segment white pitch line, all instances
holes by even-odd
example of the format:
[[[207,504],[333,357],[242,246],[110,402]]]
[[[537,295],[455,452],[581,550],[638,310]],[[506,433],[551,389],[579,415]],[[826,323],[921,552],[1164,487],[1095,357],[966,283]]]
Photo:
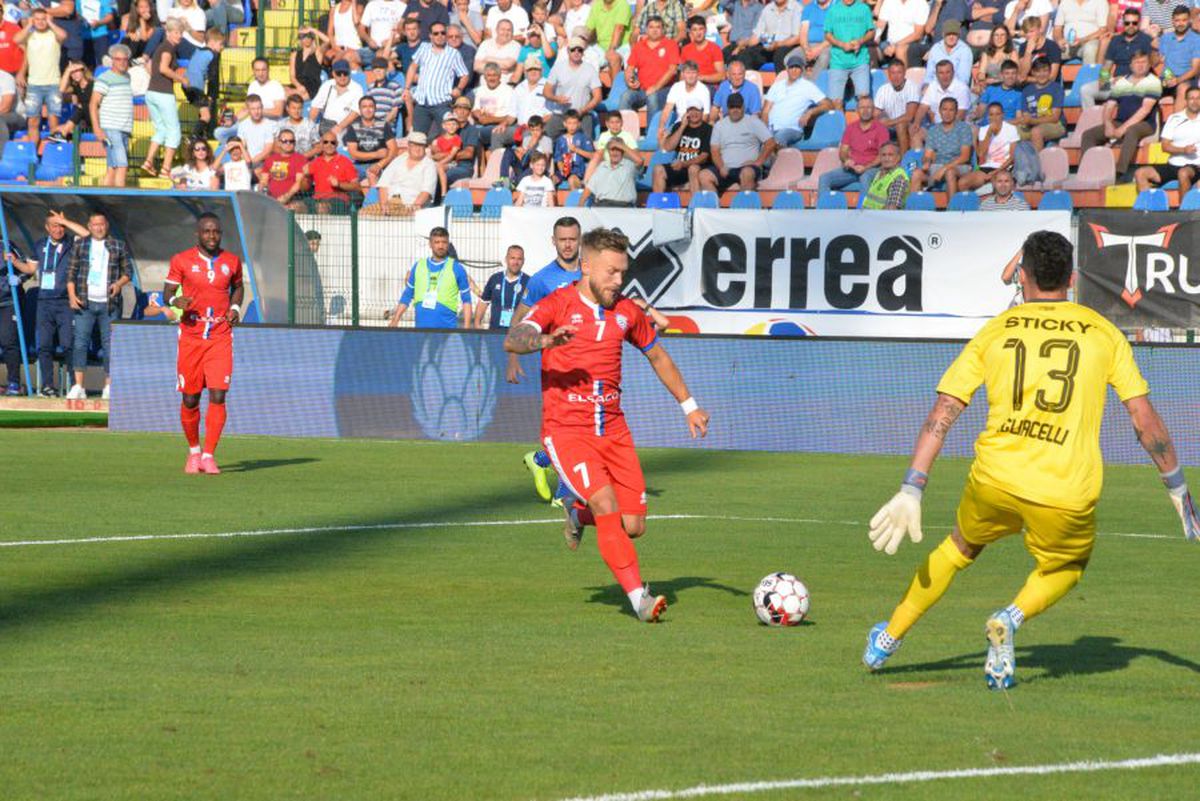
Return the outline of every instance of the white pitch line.
[[[931,782],[945,780],[1027,775],[1043,775],[1140,769],[1195,764],[1200,763],[1200,753],[1181,753],[1112,761],[1086,761],[1052,764],[894,773],[859,776],[838,776],[776,781],[761,781],[719,785],[701,785],[678,790],[647,790],[635,792],[573,797],[564,801],[663,801],[721,795],[744,794],[779,790],[828,788],[832,787]]]
[[[284,535],[371,531],[394,529],[418,529],[484,527],[502,527],[563,522],[561,517],[550,518],[472,521],[439,521],[401,522],[310,527],[298,527],[219,532],[201,532],[174,534],[121,535],[37,540],[0,541],[0,548],[173,540],[242,538]],[[648,520],[662,521],[683,520],[713,520],[733,522],[742,522],[866,526],[862,521],[756,516],[685,514],[648,515]],[[1175,539],[1171,536],[1155,534],[1110,532],[1100,536],[1154,539]],[[925,526],[929,529],[949,529],[949,526]]]

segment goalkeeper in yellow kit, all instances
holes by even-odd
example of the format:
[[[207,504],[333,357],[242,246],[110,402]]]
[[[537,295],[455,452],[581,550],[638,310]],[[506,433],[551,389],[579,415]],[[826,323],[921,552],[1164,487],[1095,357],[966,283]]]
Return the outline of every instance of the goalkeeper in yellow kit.
[[[950,536],[928,555],[890,619],[871,628],[863,660],[872,671],[880,668],[923,614],[941,598],[958,572],[968,567],[987,545],[1024,529],[1025,544],[1037,564],[1012,603],[991,616],[984,626],[989,645],[985,666],[986,683],[993,689],[1007,689],[1015,682],[1014,634],[1020,626],[1061,599],[1079,580],[1090,558],[1095,538],[1095,505],[1101,490],[1103,471],[1099,437],[1107,386],[1111,384],[1130,415],[1137,437],[1159,470],[1189,540],[1200,540],[1200,523],[1167,429],[1147,397],[1148,387],[1133,358],[1130,345],[1117,328],[1093,310],[1067,301],[1073,266],[1072,246],[1063,235],[1039,230],[1025,240],[1020,276],[1025,302],[993,318],[970,341],[939,382],[937,400],[920,432],[902,489],[870,520],[870,537],[876,549],[893,555],[906,536],[921,541],[920,500],[928,474],[950,429],[981,383],[986,386],[989,410]]]

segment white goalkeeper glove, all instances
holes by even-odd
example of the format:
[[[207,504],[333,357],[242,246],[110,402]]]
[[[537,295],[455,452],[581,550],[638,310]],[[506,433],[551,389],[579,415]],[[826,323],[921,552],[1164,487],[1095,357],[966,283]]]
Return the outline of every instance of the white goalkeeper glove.
[[[1200,518],[1184,477],[1182,466],[1169,473],[1159,475],[1181,520],[1185,538],[1190,541],[1200,541]]]
[[[921,530],[921,500],[927,479],[927,474],[910,468],[899,490],[873,517],[870,522],[869,537],[875,549],[894,555],[906,535],[914,542],[920,542],[924,536]]]

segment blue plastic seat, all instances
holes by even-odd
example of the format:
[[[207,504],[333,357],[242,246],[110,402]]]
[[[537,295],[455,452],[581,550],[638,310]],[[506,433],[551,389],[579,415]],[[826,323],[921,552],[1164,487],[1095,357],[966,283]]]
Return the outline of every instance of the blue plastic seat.
[[[1085,84],[1098,81],[1102,67],[1098,64],[1082,64],[1079,69],[1070,90],[1064,95],[1063,107],[1081,107],[1081,89]]]
[[[838,147],[846,127],[846,118],[842,112],[834,110],[821,115],[814,125],[811,137],[796,143],[792,146],[800,150],[819,150],[829,147]]]
[[[464,187],[455,187],[449,189],[444,198],[442,205],[449,208],[452,217],[471,217],[475,208],[471,189]]]
[[[933,195],[928,192],[923,191],[910,193],[905,204],[905,210],[916,211],[936,211],[936,204]]]
[[[1179,210],[1183,211],[1200,210],[1200,188],[1193,188],[1187,192],[1181,200]]]
[[[680,209],[682,205],[679,194],[675,192],[653,192],[647,197],[646,208],[655,209]]]
[[[53,142],[46,144],[43,150],[41,162],[36,170],[36,179],[40,181],[53,181],[73,173],[73,162],[74,146],[67,142]]]
[[[730,208],[733,209],[756,210],[762,209],[762,199],[758,192],[754,190],[743,190],[734,195],[731,201]]]
[[[638,144],[638,149],[645,151],[658,150],[657,129],[661,115],[661,111],[655,113],[652,117],[648,118],[646,128],[643,132]]]
[[[10,181],[27,175],[29,165],[37,161],[36,149],[32,141],[26,140],[19,141],[11,140],[5,144],[2,155],[0,155],[0,180]]]
[[[498,219],[501,215],[501,209],[506,206],[512,206],[513,198],[511,191],[502,187],[494,187],[488,191],[483,201],[480,211],[480,218],[485,219]]]
[[[1038,211],[1045,210],[1052,210],[1073,211],[1074,206],[1072,196],[1068,191],[1060,190],[1054,190],[1044,194],[1038,207]]]
[[[379,203],[380,199],[378,187],[370,187],[364,196],[362,206],[365,207],[374,205]]]
[[[624,75],[624,71],[621,70],[613,77],[612,84],[604,101],[600,104],[601,108],[610,111],[618,110],[621,98],[628,88]]]
[[[591,206],[592,202],[590,195],[585,203],[581,202],[585,189],[575,189],[568,194],[565,200],[564,206],[569,207],[574,207]]]
[[[980,206],[980,200],[978,195],[972,191],[964,191],[956,193],[948,200],[947,211],[959,211],[961,212],[978,210]]]
[[[691,209],[713,209],[720,208],[720,200],[718,195],[714,192],[710,190],[701,190],[691,195],[688,208]]]
[[[819,210],[848,210],[848,201],[845,193],[836,191],[818,193],[815,208]]]
[[[1165,191],[1160,188],[1149,188],[1139,193],[1133,205],[1133,210],[1142,211],[1154,212],[1169,211],[1169,200]]]
[[[805,207],[804,198],[802,193],[790,190],[777,193],[774,199],[771,208],[775,210],[803,210]]]

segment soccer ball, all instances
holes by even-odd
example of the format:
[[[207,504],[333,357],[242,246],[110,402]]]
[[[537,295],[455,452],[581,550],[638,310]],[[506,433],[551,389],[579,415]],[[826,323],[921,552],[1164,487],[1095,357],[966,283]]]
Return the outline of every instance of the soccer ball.
[[[753,604],[756,615],[763,624],[770,626],[797,626],[807,617],[810,602],[809,592],[804,583],[791,573],[777,572],[766,576],[760,582],[753,593]]]

